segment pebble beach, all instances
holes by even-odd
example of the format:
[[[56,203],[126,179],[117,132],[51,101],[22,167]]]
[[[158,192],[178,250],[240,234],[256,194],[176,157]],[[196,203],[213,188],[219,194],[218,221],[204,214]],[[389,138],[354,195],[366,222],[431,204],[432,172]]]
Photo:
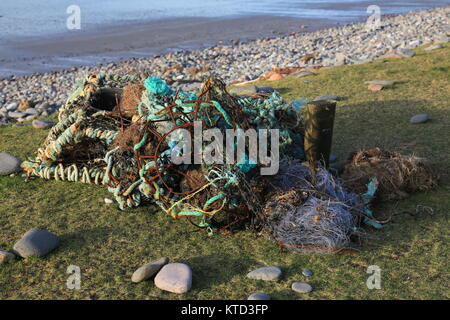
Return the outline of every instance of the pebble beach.
[[[59,109],[76,86],[76,81],[83,79],[86,75],[96,73],[114,74],[120,76],[139,73],[164,78],[172,87],[187,90],[199,89],[202,81],[212,76],[221,78],[228,84],[235,84],[259,79],[275,68],[295,68],[299,70],[318,67],[331,67],[346,64],[355,64],[368,62],[382,57],[409,56],[414,48],[427,44],[448,42],[450,33],[450,6],[392,16],[382,16],[381,22],[376,29],[371,28],[365,23],[355,23],[340,27],[335,27],[312,32],[300,31],[272,38],[262,38],[245,42],[235,41],[225,45],[218,45],[201,49],[175,52],[157,56],[152,56],[120,62],[105,63],[101,65],[75,67],[65,70],[20,76],[12,76],[0,79],[0,125],[33,120],[47,117]]]

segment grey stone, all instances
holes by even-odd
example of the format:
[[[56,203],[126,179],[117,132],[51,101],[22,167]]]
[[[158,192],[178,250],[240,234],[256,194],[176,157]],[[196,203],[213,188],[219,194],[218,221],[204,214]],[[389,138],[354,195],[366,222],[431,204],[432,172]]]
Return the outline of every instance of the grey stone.
[[[47,129],[52,127],[56,124],[54,122],[42,120],[33,120],[32,124],[34,128],[41,129]]]
[[[300,293],[307,293],[312,291],[312,287],[310,284],[303,282],[294,282],[291,287],[293,291]]]
[[[14,245],[14,249],[20,256],[24,258],[29,257],[39,257],[43,256],[47,254],[56,248],[59,244],[59,238],[54,234],[46,230],[40,229],[32,229],[25,233],[21,239]]]
[[[133,273],[132,278],[131,277],[132,282],[137,283],[144,281],[150,278],[156,274],[161,268],[169,262],[168,258],[164,257],[155,261],[153,261],[144,265],[139,268]]]
[[[192,283],[192,272],[189,266],[185,264],[181,263],[171,263],[164,266],[157,274],[154,280],[155,285],[160,289],[170,292],[175,293],[183,293],[187,292],[191,289]]]
[[[413,50],[404,48],[400,49],[399,49],[397,53],[400,55],[404,56],[405,57],[412,57],[416,55],[416,54]]]
[[[271,296],[265,293],[261,292],[255,292],[249,296],[247,300],[271,300]]]
[[[248,278],[258,280],[273,281],[277,281],[281,278],[282,272],[280,268],[275,266],[267,266],[269,267],[265,267],[259,268],[248,273],[247,276]]]
[[[7,111],[15,111],[17,108],[19,104],[16,102],[12,102],[14,103],[11,103],[7,105],[5,106],[7,107],[5,107]]]
[[[252,96],[256,94],[257,94],[258,90],[257,86],[253,85],[248,86],[236,87],[230,89],[229,93],[235,94],[239,96]]]
[[[0,249],[0,264],[5,263],[6,263],[15,259],[15,255],[13,253],[6,251]]]
[[[439,43],[440,44],[435,44],[428,47],[423,50],[429,51],[437,49],[439,49],[443,48],[443,45]]]
[[[8,175],[12,173],[14,173],[20,170],[20,168],[21,160],[7,152],[0,152],[0,175]]]
[[[27,115],[27,114],[22,112],[16,111],[11,111],[7,113],[10,118],[21,118]]]
[[[419,114],[412,117],[411,116],[410,122],[414,124],[417,124],[427,122],[429,120],[429,116],[426,114]]]
[[[28,108],[24,111],[26,114],[33,115],[38,115],[39,113],[39,111],[34,108]]]
[[[310,270],[308,270],[306,269],[302,271],[302,273],[304,276],[309,277],[313,275],[313,272]]]

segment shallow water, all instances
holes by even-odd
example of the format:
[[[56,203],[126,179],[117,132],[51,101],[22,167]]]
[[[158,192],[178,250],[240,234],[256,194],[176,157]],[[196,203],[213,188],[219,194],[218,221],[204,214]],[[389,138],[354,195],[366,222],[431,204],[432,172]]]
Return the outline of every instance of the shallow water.
[[[225,17],[255,15],[288,16],[302,18],[329,19],[333,22],[347,23],[368,16],[367,10],[368,6],[375,4],[379,6],[382,14],[407,12],[411,10],[419,10],[437,6],[450,4],[450,0],[393,0],[389,1],[357,0],[213,0],[112,0],[0,0],[0,40],[17,39],[21,37],[46,36],[56,33],[71,32],[67,29],[66,22],[71,14],[66,12],[70,5],[79,5],[81,17],[81,29],[85,31],[92,31],[99,27],[129,23],[134,23],[169,18],[188,17]]]

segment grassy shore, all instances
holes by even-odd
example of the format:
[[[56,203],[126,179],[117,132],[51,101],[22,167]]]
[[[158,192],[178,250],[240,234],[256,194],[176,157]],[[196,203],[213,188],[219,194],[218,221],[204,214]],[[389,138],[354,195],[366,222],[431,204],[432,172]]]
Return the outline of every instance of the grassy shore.
[[[103,199],[110,196],[106,189],[98,186],[36,179],[27,182],[21,177],[0,177],[0,248],[9,250],[25,231],[37,227],[45,228],[61,237],[60,247],[46,257],[22,260],[0,265],[0,299],[245,299],[256,290],[271,294],[274,299],[450,299],[448,263],[450,249],[448,215],[450,207],[450,177],[444,173],[442,185],[435,191],[415,195],[397,203],[385,203],[375,208],[375,215],[382,216],[402,210],[413,212],[418,204],[433,207],[433,215],[423,214],[413,217],[406,214],[397,216],[380,231],[371,231],[371,239],[354,253],[330,254],[302,254],[282,251],[273,243],[247,231],[239,232],[231,236],[209,236],[183,221],[175,221],[151,206],[123,212],[112,205],[105,205]],[[318,70],[317,74],[301,78],[288,77],[279,81],[258,83],[276,88],[288,99],[304,96],[310,98],[324,94],[334,94],[345,98],[338,102],[334,135],[333,152],[342,160],[352,151],[363,148],[380,147],[430,158],[444,172],[450,171],[450,81],[450,44],[443,49],[428,52],[419,47],[416,57],[400,59],[381,59],[371,63]],[[193,289],[182,296],[157,290],[152,281],[133,284],[129,278],[140,265],[163,256],[189,264],[193,271]],[[25,159],[39,147],[48,132],[30,127],[0,126],[0,151],[6,151]],[[249,280],[245,276],[248,271],[264,265],[278,265],[283,269],[284,277],[277,283]],[[82,269],[81,290],[69,290],[66,286],[68,265],[77,265]],[[371,264],[381,267],[381,290],[370,290],[366,287],[367,269]],[[379,92],[370,92],[364,82],[375,79],[396,80],[396,85]],[[315,290],[308,294],[299,295],[290,289],[292,282],[308,280]],[[409,124],[409,117],[419,113],[428,113],[433,121],[418,125]],[[314,270],[314,275],[307,280],[301,273],[304,268]]]

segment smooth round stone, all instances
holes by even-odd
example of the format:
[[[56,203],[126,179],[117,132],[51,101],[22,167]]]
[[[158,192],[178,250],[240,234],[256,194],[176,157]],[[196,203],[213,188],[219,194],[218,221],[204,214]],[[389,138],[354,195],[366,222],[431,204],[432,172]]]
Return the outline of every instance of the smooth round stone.
[[[271,300],[271,296],[265,293],[261,292],[255,292],[249,296],[247,300]]]
[[[46,230],[40,229],[32,229],[25,233],[21,239],[15,244],[13,248],[20,256],[24,258],[29,257],[39,257],[43,256],[47,254],[56,248],[59,244],[59,240],[58,236]]]
[[[104,198],[105,205],[106,204],[112,204],[114,201],[113,200],[108,198]]]
[[[410,121],[411,123],[416,124],[423,123],[429,120],[429,116],[426,114],[419,114],[414,116],[410,119]]]
[[[150,278],[156,274],[161,268],[169,262],[169,259],[165,257],[162,258],[151,262],[144,265],[139,268],[133,273],[132,278],[131,277],[132,282],[137,283],[144,281]]]
[[[252,271],[247,274],[247,277],[251,279],[269,281],[277,281],[281,278],[282,272],[280,268],[275,266],[269,266],[267,267],[263,267]]]
[[[52,127],[56,124],[54,122],[42,120],[33,120],[32,124],[34,128],[41,129],[47,129]]]
[[[0,152],[0,175],[8,175],[16,172],[20,170],[21,168],[20,169],[21,160],[14,156],[6,152]]]
[[[8,117],[13,118],[21,118],[27,115],[26,113],[18,111],[12,111],[8,112]]]
[[[293,291],[300,293],[307,293],[312,291],[312,287],[310,284],[303,282],[294,282],[291,287]]]
[[[159,289],[170,292],[175,293],[184,293],[190,290],[192,285],[192,272],[189,266],[185,264],[181,263],[171,263],[164,266],[157,274],[154,280],[155,284]]]
[[[6,110],[9,111],[15,111],[17,108],[19,104],[16,102],[12,102],[14,103],[11,103],[7,105],[6,106]]]
[[[302,271],[302,273],[304,276],[309,277],[313,275],[313,272],[310,270],[308,270],[306,269]]]
[[[7,251],[1,250],[0,251],[0,264],[10,262],[8,261],[13,261],[15,259],[15,255],[12,253]]]

